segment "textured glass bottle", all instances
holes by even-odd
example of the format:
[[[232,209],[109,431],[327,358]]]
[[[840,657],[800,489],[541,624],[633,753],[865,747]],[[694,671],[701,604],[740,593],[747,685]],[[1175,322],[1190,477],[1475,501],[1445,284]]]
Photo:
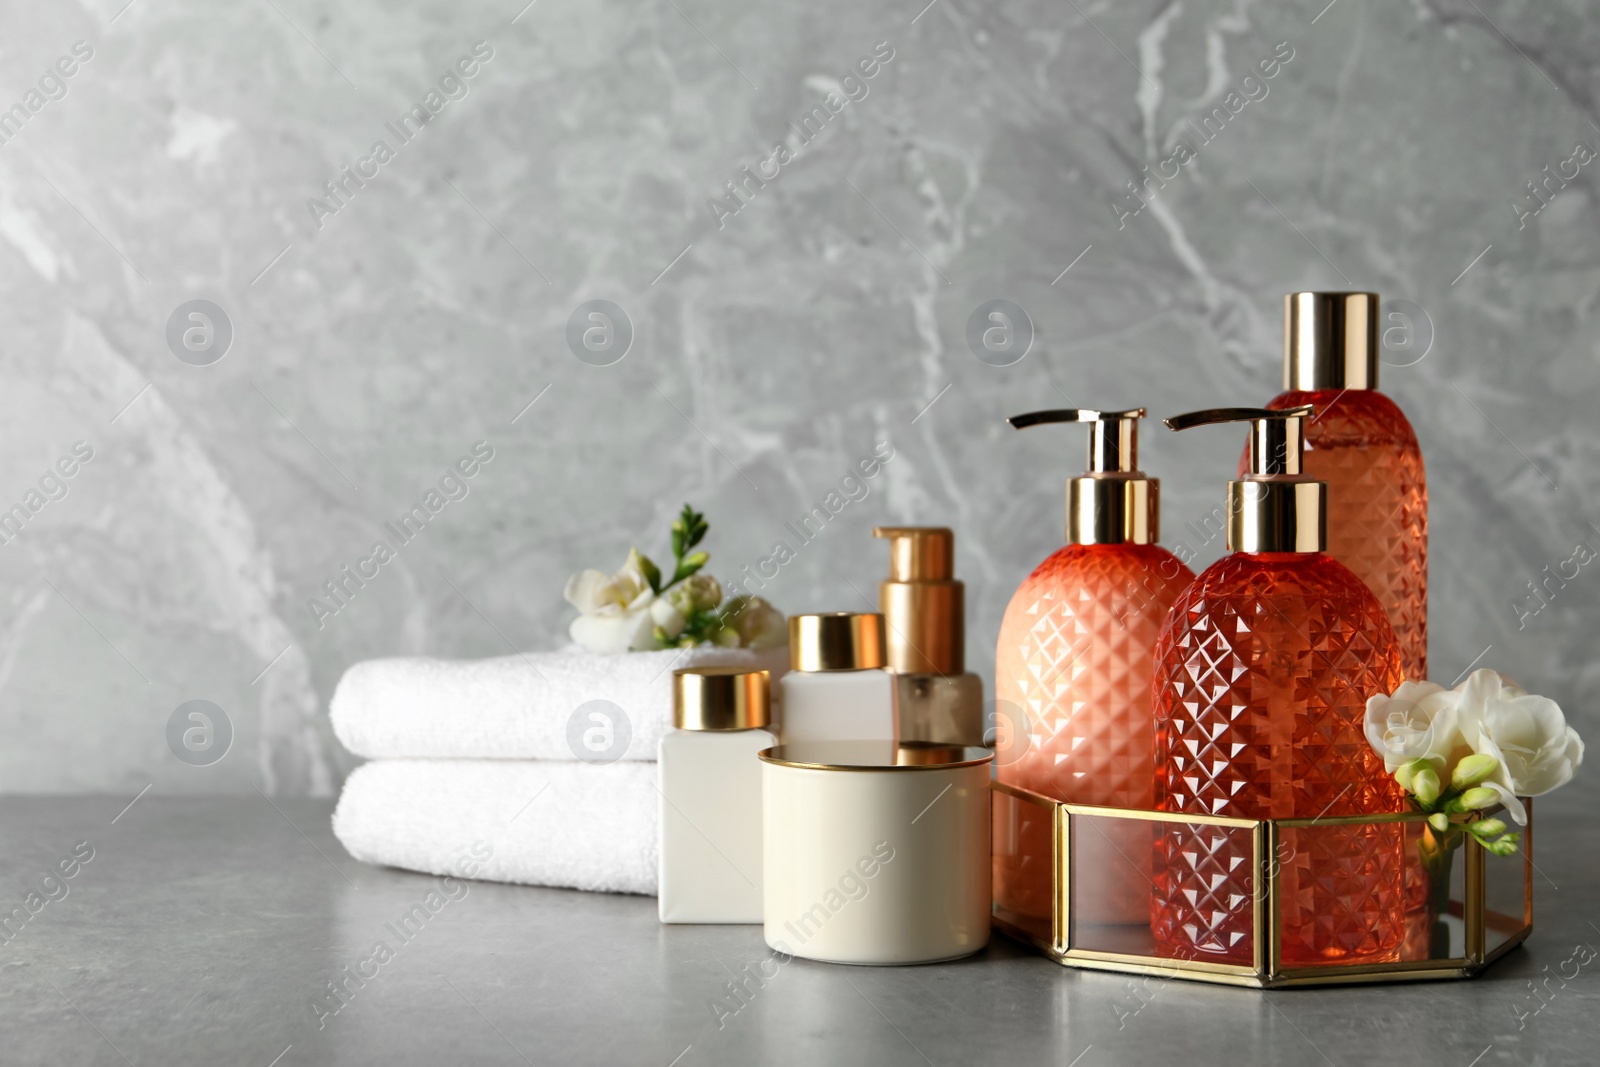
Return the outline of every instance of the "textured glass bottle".
[[[1090,474],[1068,481],[1068,543],[1043,561],[1017,589],[1003,619],[997,649],[997,717],[1010,714],[1023,721],[1000,725],[1026,735],[1002,744],[997,756],[999,780],[1062,800],[1088,804],[1149,809],[1154,806],[1154,717],[1151,700],[1155,641],[1170,605],[1194,575],[1176,556],[1158,544],[1158,482],[1137,471],[1136,432],[1143,409],[1131,412],[1041,412],[1011,420],[1018,428],[1048,421],[1092,421]],[[1076,922],[1141,923],[1147,921],[1149,829],[1145,823],[1107,824],[1106,830],[1075,841],[1078,898]],[[1028,915],[1050,915],[1049,878],[1021,870],[1006,885],[1013,909]],[[1022,835],[1035,838],[1022,851],[1028,855],[1050,857],[1047,822],[1024,805]]]
[[[1311,403],[1319,414],[1306,426],[1305,472],[1328,483],[1328,552],[1356,574],[1386,608],[1399,645],[1404,677],[1419,680],[1427,679],[1427,497],[1423,459],[1412,426],[1398,406],[1378,390],[1378,321],[1381,306],[1377,294],[1298,292],[1285,296],[1285,391],[1266,405],[1278,411]]]
[[[1279,413],[1248,409],[1198,413],[1167,420],[1175,430],[1217,421],[1253,420],[1248,477],[1229,483],[1229,555],[1208,568],[1176,599],[1155,651],[1156,804],[1161,810],[1254,818],[1312,818],[1403,811],[1403,796],[1362,734],[1366,699],[1395,690],[1400,680],[1399,653],[1385,609],[1349,569],[1326,553],[1325,486],[1301,473],[1301,427],[1310,407]],[[1394,959],[1404,930],[1403,835],[1398,826],[1335,826],[1283,829],[1275,865],[1280,886],[1281,959],[1287,966]],[[1191,823],[1158,834],[1151,924],[1162,955],[1244,964],[1252,962],[1253,868],[1249,833]]]

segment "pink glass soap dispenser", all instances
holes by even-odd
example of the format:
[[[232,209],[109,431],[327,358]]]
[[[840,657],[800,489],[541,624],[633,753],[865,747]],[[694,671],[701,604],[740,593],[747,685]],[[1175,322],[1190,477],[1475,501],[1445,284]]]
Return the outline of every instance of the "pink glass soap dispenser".
[[[1156,637],[1170,605],[1194,575],[1173,553],[1158,545],[1159,481],[1138,470],[1137,426],[1146,410],[1106,411],[1063,409],[1022,414],[1007,420],[1017,430],[1047,423],[1084,423],[1090,427],[1089,472],[1067,480],[1066,545],[1045,559],[1017,589],[1005,614],[999,634],[996,665],[998,776],[1001,781],[1072,803],[1151,809],[1154,805],[1154,716],[1151,691]],[[1071,838],[1077,895],[1073,923],[1144,923],[1148,921],[1150,825],[1100,818]],[[1037,918],[1051,915],[1048,871],[998,870],[1001,905]],[[1016,854],[1047,864],[1051,855],[1048,824],[1031,805],[1017,805],[1025,817]]]
[[[1401,680],[1399,647],[1384,606],[1347,567],[1327,553],[1327,485],[1303,470],[1305,422],[1314,409],[1308,405],[1283,410],[1219,408],[1166,419],[1173,430],[1224,422],[1251,423],[1246,475],[1228,483],[1228,554],[1208,568],[1178,597],[1160,634],[1155,672],[1157,803],[1162,810],[1254,819],[1329,819],[1328,824],[1282,829],[1274,865],[1280,912],[1278,950],[1283,966],[1387,961],[1396,958],[1403,925],[1401,826],[1339,823],[1337,817],[1402,811],[1403,796],[1362,733],[1367,698],[1392,692]],[[1157,837],[1152,927],[1160,955],[1250,966],[1254,960],[1253,913],[1256,894],[1250,829],[1171,822]]]

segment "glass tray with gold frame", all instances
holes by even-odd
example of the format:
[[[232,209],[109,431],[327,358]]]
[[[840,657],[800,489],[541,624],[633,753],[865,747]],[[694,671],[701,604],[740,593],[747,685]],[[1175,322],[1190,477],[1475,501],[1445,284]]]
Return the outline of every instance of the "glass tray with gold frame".
[[[1532,930],[1532,801],[1524,799],[1529,816],[1517,855],[1493,857],[1467,834],[1447,868],[1429,873],[1417,859],[1416,843],[1426,831],[1426,815],[1416,813],[1262,820],[1069,804],[995,780],[993,790],[994,926],[1067,966],[1259,988],[1457,978],[1475,975],[1525,940]],[[1308,859],[1295,868],[1297,855],[1317,856],[1316,834],[1355,834],[1357,826],[1399,852],[1404,874],[1402,931],[1396,947],[1355,959],[1284,960],[1285,912],[1302,905],[1285,881],[1300,885]],[[1235,942],[1209,959],[1197,951],[1187,957],[1162,951],[1151,928],[1152,872],[1158,834],[1204,836],[1234,868],[1228,876]],[[1429,892],[1433,880],[1449,879],[1448,902],[1442,884]],[[1492,811],[1457,818],[1484,818]]]

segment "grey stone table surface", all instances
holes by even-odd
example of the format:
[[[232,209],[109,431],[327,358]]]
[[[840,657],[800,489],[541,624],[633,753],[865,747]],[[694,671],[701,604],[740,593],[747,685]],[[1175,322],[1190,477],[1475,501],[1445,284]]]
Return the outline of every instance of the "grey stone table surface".
[[[11,913],[0,940],[0,1063],[6,1064],[530,1064],[958,1064],[1435,1064],[1462,1067],[1595,1063],[1600,1043],[1600,916],[1595,889],[1600,870],[1589,822],[1599,790],[1582,779],[1539,803],[1535,931],[1527,944],[1474,981],[1264,992],[1068,971],[997,935],[985,951],[962,962],[907,968],[848,968],[794,960],[749,994],[737,1013],[712,1008],[741,969],[768,958],[757,926],[663,927],[653,899],[468,882],[442,888],[438,878],[358,864],[332,838],[326,800],[163,797],[0,797],[0,913]],[[391,925],[434,891],[437,911],[404,941]],[[315,1006],[332,982],[345,982],[347,997],[337,1013]],[[379,941],[391,947],[387,958],[368,964]],[[358,986],[345,967],[373,975]]]

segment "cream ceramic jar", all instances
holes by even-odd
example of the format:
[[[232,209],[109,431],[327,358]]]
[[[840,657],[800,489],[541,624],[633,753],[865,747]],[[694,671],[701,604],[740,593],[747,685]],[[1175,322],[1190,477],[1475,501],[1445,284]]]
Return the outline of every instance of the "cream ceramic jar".
[[[785,744],[762,751],[764,830],[763,865],[764,939],[780,953],[830,962],[881,965],[933,962],[969,955],[987,944],[990,926],[990,749],[910,742],[838,741]]]

